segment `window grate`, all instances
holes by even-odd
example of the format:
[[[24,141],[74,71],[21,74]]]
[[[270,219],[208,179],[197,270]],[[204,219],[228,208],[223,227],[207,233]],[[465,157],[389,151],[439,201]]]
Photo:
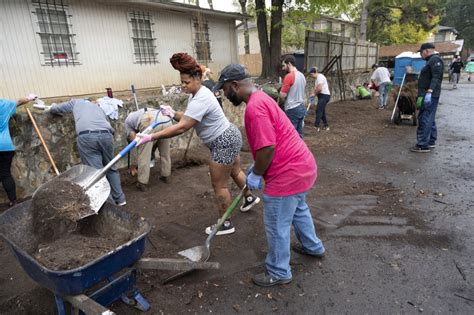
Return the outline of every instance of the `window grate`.
[[[211,55],[211,44],[209,32],[209,28],[208,21],[196,18],[193,19],[194,37],[194,42],[195,54],[197,59],[199,63],[207,64],[212,60]]]
[[[155,41],[153,28],[154,22],[153,24],[152,18],[149,13],[141,12],[134,12],[129,14],[129,20],[131,28],[131,38],[133,43],[133,47],[135,62],[145,64],[153,64],[157,63],[157,57]]]
[[[46,65],[57,66],[65,65],[66,66],[79,64],[78,53],[76,49],[75,36],[72,32],[72,26],[69,21],[71,17],[67,12],[66,6],[62,0],[31,0],[34,7],[33,13],[36,15],[38,30],[37,34],[40,38],[42,50],[41,54]]]

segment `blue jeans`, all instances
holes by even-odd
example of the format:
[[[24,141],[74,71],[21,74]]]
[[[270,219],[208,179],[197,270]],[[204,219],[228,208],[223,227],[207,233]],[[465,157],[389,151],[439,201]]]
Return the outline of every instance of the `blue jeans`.
[[[318,100],[317,104],[316,113],[315,127],[319,127],[320,125],[320,121],[322,120],[325,127],[329,126],[327,121],[326,114],[326,106],[330,99],[330,95],[323,94],[319,94],[318,96]]]
[[[417,146],[428,149],[429,145],[435,145],[437,138],[437,129],[435,121],[435,117],[438,104],[439,100],[439,97],[432,97],[430,104],[426,105],[424,103],[419,112],[418,117],[417,140]]]
[[[380,103],[379,105],[380,107],[384,107],[387,105],[388,97],[388,86],[389,82],[384,82],[379,85],[379,90],[378,88],[379,95],[379,99]]]
[[[317,237],[310,210],[306,202],[306,198],[307,192],[299,194],[280,197],[269,196],[264,194],[263,198],[264,204],[264,222],[268,246],[268,253],[265,261],[268,274],[279,279],[290,279],[292,276],[290,265],[290,242],[291,226],[293,225],[296,236],[298,240],[306,251],[313,254],[322,254],[325,250],[322,241]]]
[[[297,131],[301,138],[303,138],[304,137],[303,132],[303,123],[306,112],[306,109],[302,103],[301,105],[300,105],[296,107],[285,111],[286,114]]]
[[[82,163],[98,169],[102,168],[110,162],[114,157],[113,137],[112,134],[85,134],[77,136],[77,144]],[[121,188],[120,175],[115,166],[114,166],[106,172],[106,177],[111,187],[111,192],[112,198],[115,202],[120,203],[125,201],[125,196]]]

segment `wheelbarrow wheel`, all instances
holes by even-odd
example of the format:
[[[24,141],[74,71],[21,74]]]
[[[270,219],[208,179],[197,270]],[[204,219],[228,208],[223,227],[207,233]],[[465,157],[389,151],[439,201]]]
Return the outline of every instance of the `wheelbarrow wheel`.
[[[398,108],[395,110],[395,114],[392,122],[397,125],[399,125],[400,124],[402,120],[401,117],[400,110]]]

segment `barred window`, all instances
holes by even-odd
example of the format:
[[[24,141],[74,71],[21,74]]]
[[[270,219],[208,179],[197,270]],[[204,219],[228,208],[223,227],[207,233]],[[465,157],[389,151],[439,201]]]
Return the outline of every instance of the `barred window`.
[[[74,39],[75,35],[72,31],[72,26],[69,21],[72,15],[68,15],[67,7],[62,0],[32,0],[34,10],[33,12],[36,17],[38,34],[40,38],[42,51],[41,52],[44,64],[53,66],[58,65],[74,65],[79,63],[78,56]]]
[[[148,63],[156,63],[157,61],[156,45],[155,44],[156,38],[154,38],[153,23],[152,18],[149,13],[139,12],[129,13],[129,19],[131,30],[132,40],[133,44],[134,58],[135,62],[147,64]]]
[[[194,18],[193,20],[194,36],[194,45],[195,55],[198,62],[205,64],[212,60],[211,57],[211,49],[209,31],[208,21],[206,20]]]

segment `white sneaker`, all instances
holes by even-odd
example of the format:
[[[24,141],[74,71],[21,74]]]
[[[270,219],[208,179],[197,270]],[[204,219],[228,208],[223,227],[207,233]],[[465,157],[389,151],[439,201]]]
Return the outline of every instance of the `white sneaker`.
[[[125,201],[121,202],[116,202],[116,205],[121,206],[123,206],[127,204],[127,202]]]

